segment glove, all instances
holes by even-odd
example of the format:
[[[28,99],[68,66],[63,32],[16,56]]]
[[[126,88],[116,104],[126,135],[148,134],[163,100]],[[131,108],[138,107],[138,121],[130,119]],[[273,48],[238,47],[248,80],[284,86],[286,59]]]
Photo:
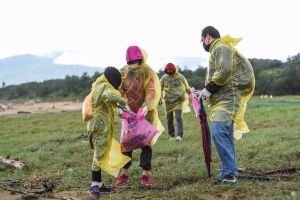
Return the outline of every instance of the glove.
[[[209,99],[211,95],[211,93],[205,88],[199,92],[196,93],[197,98],[200,102],[200,100],[203,96],[204,99]]]
[[[131,110],[129,106],[127,104],[126,107],[122,109],[121,108],[117,108],[117,113],[119,116],[122,115],[123,112],[126,112],[130,114],[134,114]]]
[[[190,92],[191,93],[195,93],[196,91],[197,90],[193,87],[191,87]]]
[[[122,115],[123,111],[121,108],[117,108],[117,115],[120,116]]]
[[[144,106],[143,108],[143,112],[142,113],[145,118],[146,114],[147,116],[148,110],[147,106]]]
[[[133,110],[132,112],[129,106],[127,104],[126,107],[121,111],[126,112],[130,114],[134,114]]]

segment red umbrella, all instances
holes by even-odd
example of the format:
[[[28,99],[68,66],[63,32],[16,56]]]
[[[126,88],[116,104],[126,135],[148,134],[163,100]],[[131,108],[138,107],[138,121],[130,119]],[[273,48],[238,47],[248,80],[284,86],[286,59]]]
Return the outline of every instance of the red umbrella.
[[[200,120],[202,136],[203,152],[204,150],[205,161],[208,173],[209,178],[211,178],[210,161],[211,163],[211,137],[209,127],[205,110],[203,104],[202,98],[200,98],[200,105],[199,109],[198,116]]]

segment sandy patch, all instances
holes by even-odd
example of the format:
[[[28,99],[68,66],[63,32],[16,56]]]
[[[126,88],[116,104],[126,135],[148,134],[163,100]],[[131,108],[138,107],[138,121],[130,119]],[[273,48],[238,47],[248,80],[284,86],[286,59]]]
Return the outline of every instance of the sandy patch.
[[[22,113],[39,113],[56,112],[69,111],[76,110],[80,110],[82,106],[82,102],[76,102],[67,101],[63,102],[47,102],[24,104],[15,104],[11,106],[10,107],[10,108],[0,112],[0,116],[2,115],[6,115]]]

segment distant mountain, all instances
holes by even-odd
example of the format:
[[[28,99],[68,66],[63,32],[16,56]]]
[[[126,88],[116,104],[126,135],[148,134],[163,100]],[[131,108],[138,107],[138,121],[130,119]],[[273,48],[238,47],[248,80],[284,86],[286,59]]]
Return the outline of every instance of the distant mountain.
[[[83,65],[72,65],[58,64],[54,62],[58,55],[54,56],[47,57],[39,56],[28,54],[23,55],[19,55],[6,58],[0,60],[0,83],[5,82],[6,85],[19,84],[27,82],[31,82],[35,81],[37,82],[41,82],[45,80],[65,78],[66,75],[72,75],[81,76],[85,72],[92,76],[96,72],[103,72],[103,68],[99,67],[91,67]]]
[[[196,69],[200,66],[205,67],[209,64],[208,63],[207,59],[199,57],[173,57],[172,59],[176,65],[180,67],[182,69],[187,68],[191,70],[195,70]]]

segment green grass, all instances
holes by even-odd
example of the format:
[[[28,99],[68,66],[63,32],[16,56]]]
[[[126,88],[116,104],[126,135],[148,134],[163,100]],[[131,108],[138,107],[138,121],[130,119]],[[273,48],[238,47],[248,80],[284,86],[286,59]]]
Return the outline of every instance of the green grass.
[[[192,112],[184,115],[185,134],[182,142],[169,141],[166,131],[153,148],[152,171],[151,175],[154,185],[149,189],[142,188],[138,185],[141,170],[138,166],[140,149],[134,152],[133,165],[130,171],[129,187],[123,187],[117,188],[115,193],[104,197],[103,199],[216,199],[293,199],[290,191],[295,191],[300,199],[300,180],[299,173],[290,180],[263,181],[240,179],[237,185],[233,186],[227,185],[213,186],[213,181],[217,178],[220,167],[220,160],[213,144],[212,170],[213,178],[208,180],[203,156],[199,122]],[[80,111],[58,113],[0,116],[0,156],[9,155],[13,158],[19,158],[27,164],[25,169],[17,170],[0,163],[0,182],[9,179],[30,179],[37,177],[47,182],[56,181],[60,182],[54,192],[69,190],[74,190],[74,196],[80,199],[89,199],[86,195],[85,191],[90,182],[90,170],[92,158],[85,129],[85,124],[81,122],[81,115]],[[300,96],[285,96],[272,99],[262,99],[255,97],[250,101],[246,115],[246,119],[251,131],[236,143],[238,166],[256,171],[263,171],[287,167],[300,167]],[[106,184],[112,184],[116,179],[103,173],[103,179]],[[120,121],[116,119],[117,125],[116,138],[119,138]],[[165,114],[160,110],[162,123],[166,125]]]

